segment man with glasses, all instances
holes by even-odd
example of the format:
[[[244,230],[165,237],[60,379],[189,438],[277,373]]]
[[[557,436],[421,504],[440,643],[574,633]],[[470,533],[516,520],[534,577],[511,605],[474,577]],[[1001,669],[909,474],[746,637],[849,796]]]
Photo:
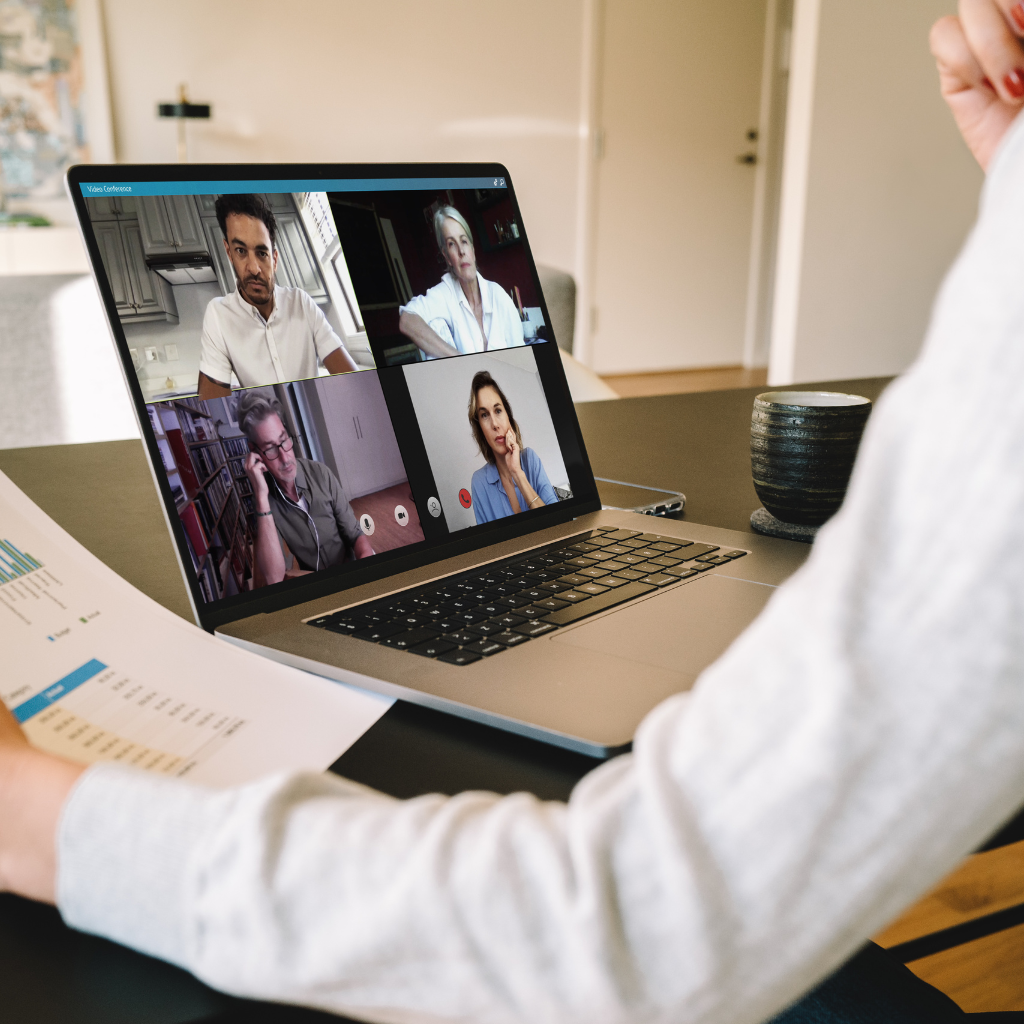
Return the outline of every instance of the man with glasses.
[[[251,447],[244,467],[253,489],[255,508],[255,557],[265,585],[340,564],[350,555],[360,559],[375,554],[369,539],[362,533],[339,480],[325,465],[295,455],[294,441],[285,427],[282,407],[278,400],[257,389],[243,394],[237,402],[237,420]]]
[[[243,388],[315,377],[320,362],[332,374],[358,370],[342,342],[312,298],[303,289],[281,287],[275,283],[278,255],[276,244],[276,220],[268,202],[259,194],[220,195],[216,202],[216,214],[237,283],[234,292],[211,300],[206,308],[202,330],[198,395],[203,399],[228,396],[233,373]]]

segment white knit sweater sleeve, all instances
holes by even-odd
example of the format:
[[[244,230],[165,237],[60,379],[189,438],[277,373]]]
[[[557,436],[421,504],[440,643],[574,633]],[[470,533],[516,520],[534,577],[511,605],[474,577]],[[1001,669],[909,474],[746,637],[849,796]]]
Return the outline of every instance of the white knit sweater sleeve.
[[[822,532],[807,563],[688,695],[668,699],[643,722],[632,753],[597,769],[581,782],[567,805],[478,793],[397,801],[326,776],[280,777],[216,793],[111,767],[90,769],[66,804],[59,835],[59,907],[69,923],[167,958],[231,993],[304,1003],[380,1021],[759,1023],[799,995],[942,876],[1024,802],[1024,135],[1018,122],[989,175],[980,221],[940,295],[924,353],[909,373],[890,388],[871,418],[847,503]]]

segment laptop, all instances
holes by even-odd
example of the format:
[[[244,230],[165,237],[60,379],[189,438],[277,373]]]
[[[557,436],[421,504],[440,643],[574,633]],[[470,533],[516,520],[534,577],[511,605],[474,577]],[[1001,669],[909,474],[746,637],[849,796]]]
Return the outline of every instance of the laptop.
[[[308,671],[598,757],[625,750],[644,715],[669,695],[686,690],[756,615],[807,552],[801,544],[601,507],[510,174],[501,164],[405,165],[93,165],[72,167],[66,177],[197,623],[232,643]]]

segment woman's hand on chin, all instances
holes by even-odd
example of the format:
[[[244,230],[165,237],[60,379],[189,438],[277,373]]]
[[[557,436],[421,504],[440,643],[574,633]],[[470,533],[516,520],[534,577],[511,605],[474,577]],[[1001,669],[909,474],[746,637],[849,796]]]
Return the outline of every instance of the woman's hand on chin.
[[[1020,41],[1024,33],[1024,9],[1017,0],[959,0],[959,16],[946,16],[933,25],[930,36],[931,49],[938,66],[941,92],[967,145],[985,171],[1004,134],[1024,105],[1024,50]]]
[[[522,473],[521,467],[520,450],[518,442],[514,431],[510,429],[506,435],[505,440],[506,448],[504,456],[506,467],[515,477]]]

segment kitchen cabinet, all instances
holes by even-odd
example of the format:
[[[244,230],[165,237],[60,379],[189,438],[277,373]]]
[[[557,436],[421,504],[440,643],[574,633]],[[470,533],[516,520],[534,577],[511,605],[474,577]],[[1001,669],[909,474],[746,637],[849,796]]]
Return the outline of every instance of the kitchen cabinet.
[[[160,255],[181,252],[201,252],[206,250],[206,242],[195,197],[190,196],[151,196],[138,198],[138,218],[145,255]]]
[[[203,216],[202,223],[206,244],[217,279],[223,294],[228,294],[236,288],[236,281],[231,263],[224,247],[222,234],[216,217]]]
[[[94,221],[93,226],[107,278],[109,282],[118,316],[122,323],[152,321],[178,322],[177,307],[170,285],[147,268],[138,218],[134,217],[117,217]]]
[[[137,216],[136,198],[128,196],[124,197],[112,196],[108,197],[93,197],[84,199],[91,221],[112,220],[122,216]]]

